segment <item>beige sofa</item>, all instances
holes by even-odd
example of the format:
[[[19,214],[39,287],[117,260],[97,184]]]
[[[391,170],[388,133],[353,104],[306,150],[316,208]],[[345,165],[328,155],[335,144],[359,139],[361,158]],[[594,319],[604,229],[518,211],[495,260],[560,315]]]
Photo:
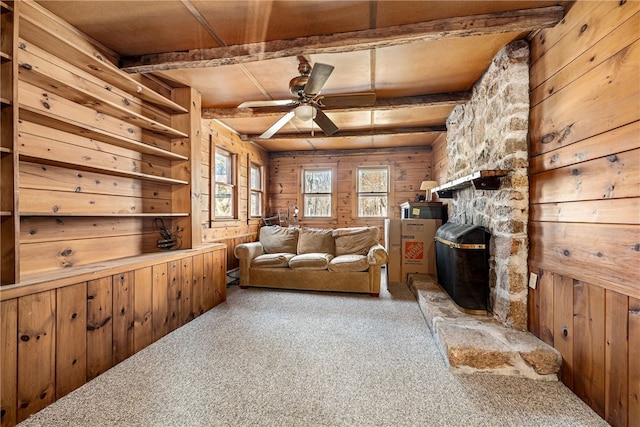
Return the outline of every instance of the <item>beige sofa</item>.
[[[282,227],[278,226],[267,226],[261,228],[258,242],[240,244],[235,247],[234,253],[240,262],[240,287],[245,288],[250,286],[306,290],[368,293],[378,297],[380,290],[381,268],[387,261],[388,256],[384,247],[379,244],[379,229],[375,227],[362,227],[330,229]]]

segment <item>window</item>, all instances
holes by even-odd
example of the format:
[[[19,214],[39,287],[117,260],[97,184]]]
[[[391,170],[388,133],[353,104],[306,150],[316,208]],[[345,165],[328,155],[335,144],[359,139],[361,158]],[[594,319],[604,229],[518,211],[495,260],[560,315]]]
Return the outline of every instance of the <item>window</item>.
[[[303,215],[307,217],[328,218],[332,218],[332,210],[333,168],[318,168],[316,169],[303,169],[302,176]]]
[[[252,163],[250,167],[250,217],[258,217],[262,216],[263,210],[263,167]]]
[[[235,162],[236,156],[233,154],[224,150],[216,149],[214,163],[214,174],[215,178],[214,185],[214,195],[213,206],[214,218],[218,219],[223,218],[234,218],[236,213],[235,204],[235,168]]]
[[[357,169],[357,205],[358,217],[387,217],[389,178],[389,171],[387,167],[365,167]]]

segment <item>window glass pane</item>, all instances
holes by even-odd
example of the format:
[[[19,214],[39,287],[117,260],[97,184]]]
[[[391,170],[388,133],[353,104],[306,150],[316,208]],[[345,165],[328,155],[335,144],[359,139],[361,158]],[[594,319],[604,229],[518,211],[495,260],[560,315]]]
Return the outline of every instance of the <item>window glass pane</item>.
[[[316,170],[312,171],[304,171],[304,193],[331,193],[332,189],[332,183],[331,170]]]
[[[251,174],[250,183],[251,189],[256,190],[262,190],[261,174],[260,167],[256,166],[257,165],[252,165],[251,168]]]
[[[253,216],[261,216],[262,214],[261,193],[255,192],[251,192],[250,197],[250,215]]]
[[[388,170],[385,168],[363,168],[358,170],[358,191],[368,193],[386,193],[388,184]]]
[[[331,195],[304,195],[304,215],[308,217],[331,217]]]
[[[224,217],[231,217],[233,214],[232,206],[233,208],[233,187],[225,185],[220,184],[216,184],[215,189],[215,216]]]
[[[358,216],[363,217],[387,217],[387,200],[388,200],[386,195],[360,195],[358,199]]]
[[[231,168],[231,158],[228,154],[221,152],[216,152],[215,157],[215,181],[222,183],[231,184],[231,175],[232,177]]]

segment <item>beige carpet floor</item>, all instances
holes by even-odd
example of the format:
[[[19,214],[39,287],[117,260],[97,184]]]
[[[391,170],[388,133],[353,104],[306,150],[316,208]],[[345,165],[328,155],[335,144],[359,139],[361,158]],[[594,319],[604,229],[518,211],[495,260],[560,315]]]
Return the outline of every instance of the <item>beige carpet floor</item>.
[[[227,301],[155,343],[23,422],[20,426],[570,426],[602,426],[607,424],[560,382],[538,382],[525,379],[488,375],[455,375],[450,372],[438,351],[415,299],[406,286],[400,285],[382,291],[380,298],[349,294],[230,288]]]

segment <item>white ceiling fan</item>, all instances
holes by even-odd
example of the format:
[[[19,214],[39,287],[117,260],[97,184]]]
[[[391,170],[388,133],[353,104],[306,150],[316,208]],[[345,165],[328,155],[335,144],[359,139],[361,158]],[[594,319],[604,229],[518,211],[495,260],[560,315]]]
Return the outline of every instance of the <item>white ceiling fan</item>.
[[[334,66],[326,64],[317,63],[312,67],[304,57],[298,56],[299,63],[298,70],[300,75],[293,78],[289,83],[289,92],[298,99],[293,100],[248,101],[241,104],[237,108],[274,107],[288,106],[292,108],[259,137],[263,139],[269,139],[294,117],[304,121],[313,120],[327,136],[335,134],[339,129],[322,110],[323,107],[354,107],[374,105],[376,98],[375,93],[364,93],[333,95],[321,96],[320,91],[334,70]]]

